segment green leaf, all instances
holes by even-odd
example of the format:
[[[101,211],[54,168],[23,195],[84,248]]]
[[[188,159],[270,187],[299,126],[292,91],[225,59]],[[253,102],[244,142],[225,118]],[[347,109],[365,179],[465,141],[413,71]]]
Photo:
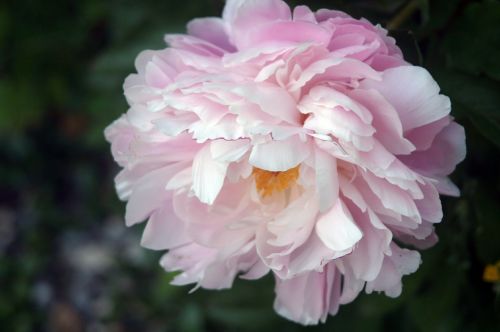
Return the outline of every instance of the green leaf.
[[[443,93],[452,98],[452,106],[454,101],[458,102],[467,108],[480,113],[484,116],[492,116],[500,118],[500,83],[496,81],[483,77],[456,72],[448,70],[438,70],[433,71],[435,78],[440,85]],[[465,114],[469,116],[474,116],[474,114]]]
[[[452,114],[461,118],[465,117],[469,119],[481,135],[490,140],[499,147],[500,145],[500,83],[490,79],[483,77],[460,73],[447,70],[438,70],[433,72],[442,89],[443,93],[449,96],[452,102]]]
[[[500,81],[500,2],[496,1],[484,1],[481,3],[473,3],[468,6],[453,27],[451,32],[446,39],[445,44],[448,65],[462,70],[472,74],[483,74]]]
[[[482,259],[483,263],[492,263],[500,260],[500,246],[498,246],[500,230],[500,208],[498,204],[498,198],[496,193],[489,190],[483,186],[477,189],[474,196],[474,204],[477,221],[478,224],[475,230],[476,245],[479,257]]]
[[[500,149],[500,122],[493,118],[489,118],[479,115],[481,116],[474,116],[470,117],[470,119],[476,128],[484,137],[488,139],[493,143]]]

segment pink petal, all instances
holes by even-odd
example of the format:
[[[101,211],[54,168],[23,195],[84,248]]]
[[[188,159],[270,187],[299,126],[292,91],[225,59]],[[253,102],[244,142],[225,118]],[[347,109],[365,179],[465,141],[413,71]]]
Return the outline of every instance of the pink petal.
[[[339,182],[337,170],[337,164],[336,159],[322,151],[318,149],[315,152],[315,164],[316,186],[319,198],[319,212],[326,212],[336,201],[338,199],[339,189]]]
[[[369,210],[366,214],[358,213],[361,211],[355,212],[357,209],[351,209],[361,230],[363,233],[363,237],[359,242],[351,254],[345,257],[346,264],[351,266],[355,278],[367,281],[375,280],[382,266],[385,253],[389,252],[389,248],[392,238],[392,234],[390,230],[382,224],[380,220],[373,211]]]
[[[144,230],[141,241],[141,245],[149,249],[158,250],[168,249],[185,244],[189,242],[189,238],[185,230],[184,224],[174,213],[172,208],[166,204],[162,208],[154,212],[148,221]]]
[[[254,166],[269,171],[286,171],[298,165],[308,157],[310,153],[310,146],[306,143],[302,142],[298,136],[292,136],[291,138],[281,141],[271,141],[255,145],[252,150],[249,159],[249,163]]]
[[[463,127],[453,122],[452,122],[437,135],[432,145],[428,150],[415,152],[408,156],[401,156],[401,160],[407,165],[412,168],[420,171],[427,175],[432,176],[443,177],[453,172],[457,164],[464,160],[466,152],[465,135]]]
[[[353,247],[363,236],[362,232],[355,223],[351,215],[343,202],[339,198],[329,211],[322,215],[318,220],[316,226],[316,232],[319,237],[327,247],[335,251],[342,251]]]
[[[416,146],[417,150],[426,150],[430,148],[435,138],[444,128],[448,126],[452,119],[449,115],[439,120],[423,126],[421,127],[415,128],[405,134],[408,140],[409,140]]]
[[[449,98],[439,94],[439,87],[429,73],[424,68],[413,66],[401,66],[384,71],[382,81],[367,80],[362,83],[362,87],[376,89],[394,106],[398,113],[405,132],[410,130],[436,121],[448,115],[451,107]]]
[[[423,198],[415,201],[417,207],[419,211],[422,218],[432,223],[438,223],[442,221],[443,215],[441,203],[437,189],[429,182],[425,183],[427,184],[420,186],[424,194]]]
[[[370,110],[373,117],[373,127],[377,129],[374,136],[382,143],[387,150],[394,154],[408,154],[414,150],[415,150],[415,146],[409,141],[403,137],[403,128],[397,112],[376,90],[354,90],[349,94],[352,98],[365,107]]]
[[[154,210],[159,208],[171,197],[171,193],[166,191],[165,187],[170,178],[183,167],[181,164],[174,164],[149,172],[141,178],[133,185],[131,194],[126,207],[125,219],[127,226],[130,226],[146,219]]]
[[[229,37],[226,30],[226,27],[222,19],[213,17],[207,18],[200,18],[191,20],[188,24],[187,27],[188,34],[199,38],[207,41],[223,49],[231,52],[235,51],[235,47],[229,42]]]
[[[224,9],[223,16],[224,21],[229,25],[229,33],[231,42],[239,48],[247,46],[245,42],[245,35],[251,30],[264,24],[281,21],[291,21],[291,12],[289,7],[284,1],[278,0],[228,0]]]
[[[399,248],[396,244],[391,244],[392,256],[386,256],[380,273],[375,280],[367,283],[366,287],[366,291],[368,294],[374,291],[383,291],[388,297],[397,297],[401,294],[402,288],[401,277],[404,275],[410,274],[416,271],[421,262],[420,254],[416,251]]]
[[[244,98],[245,101],[258,105],[262,111],[281,120],[297,125],[300,119],[300,114],[296,108],[296,102],[286,90],[273,84],[260,83],[262,84],[255,84],[235,87],[230,91]]]
[[[330,304],[339,300],[332,298],[332,293],[335,294],[334,287],[340,287],[340,276],[334,267],[327,266],[323,272],[309,272],[288,280],[282,280],[276,277],[276,299],[274,305],[275,310],[281,315],[288,319],[298,322],[304,325],[310,325],[325,321],[330,309]]]
[[[210,145],[208,144],[194,157],[192,173],[193,179],[193,184],[192,189],[201,202],[211,205],[215,200],[224,183],[228,163],[217,161],[213,159],[210,150]]]
[[[387,181],[372,174],[367,172],[362,172],[363,177],[371,190],[380,200],[384,207],[397,213],[411,218],[415,220],[420,220],[420,215],[414,201],[410,195],[397,186],[391,184]]]

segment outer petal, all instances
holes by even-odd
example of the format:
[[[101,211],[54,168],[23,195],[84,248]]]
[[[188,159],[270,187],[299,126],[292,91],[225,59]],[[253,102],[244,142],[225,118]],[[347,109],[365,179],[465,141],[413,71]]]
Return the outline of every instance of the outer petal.
[[[415,147],[410,141],[403,137],[403,128],[400,120],[398,114],[391,104],[390,104],[375,90],[360,90],[353,90],[350,96],[369,110],[373,116],[373,127],[376,128],[376,132],[374,136],[382,143],[387,150],[394,154],[408,154],[414,150],[415,150]]]
[[[160,209],[154,212],[148,222],[144,230],[141,241],[141,245],[147,248],[155,250],[160,250],[169,249],[189,242],[189,238],[185,230],[184,224],[175,214],[169,202]]]
[[[263,44],[267,42],[286,43],[286,42],[297,43],[305,43],[309,42],[323,45],[327,45],[331,37],[331,32],[318,25],[308,22],[294,21],[296,22],[278,22],[259,27],[251,31],[249,31],[246,37],[246,46],[250,46],[258,44]]]
[[[291,21],[291,10],[285,2],[280,0],[228,0],[224,9],[223,18],[229,26],[230,41],[240,49],[243,47],[249,46],[247,40],[246,36],[248,32],[263,25],[281,21]]]
[[[363,172],[362,174],[369,187],[380,200],[384,207],[397,213],[414,219],[418,222],[420,219],[420,215],[414,200],[409,194],[397,186],[393,185],[386,180],[378,177],[368,172]]]
[[[308,240],[300,247],[293,251],[290,255],[287,266],[277,274],[283,278],[288,278],[312,271],[321,271],[325,265],[337,258],[341,257],[350,253],[351,252],[351,248],[339,252],[326,247],[322,240],[318,236],[316,232],[312,232]]]
[[[452,122],[438,134],[430,148],[424,151],[417,151],[408,156],[402,156],[400,159],[408,166],[430,176],[443,177],[449,175],[455,169],[456,165],[462,161],[465,157],[466,151],[464,128],[456,123]]]
[[[367,281],[375,279],[381,269],[385,254],[390,252],[389,248],[392,238],[392,233],[380,220],[373,211],[368,210],[366,214],[355,212],[358,209],[351,209],[363,233],[363,237],[358,244],[352,253],[344,258],[347,264],[351,266],[355,278]]]
[[[450,115],[439,120],[424,126],[413,129],[406,134],[407,139],[409,140],[416,146],[417,150],[426,150],[431,147],[432,144],[437,135],[446,127],[448,126],[453,119]]]
[[[187,26],[187,32],[191,35],[207,41],[223,49],[231,52],[235,51],[235,47],[230,43],[228,35],[226,31],[226,27],[223,20],[219,18],[213,17],[195,19],[189,22]]]
[[[383,291],[388,297],[398,297],[401,293],[402,289],[401,276],[410,274],[416,271],[421,262],[420,254],[416,251],[409,250],[400,248],[394,244],[391,245],[392,255],[390,256],[386,256],[380,273],[374,281],[366,283],[366,292],[370,293],[373,291]]]
[[[171,193],[166,191],[165,187],[171,177],[179,171],[183,166],[179,164],[175,164],[173,165],[164,167],[150,172],[137,181],[133,186],[131,195],[127,204],[125,219],[127,226],[130,226],[147,218],[154,210],[158,208],[171,197]]]
[[[439,94],[439,87],[426,69],[415,66],[401,66],[384,71],[382,76],[382,81],[367,80],[362,82],[361,86],[367,88],[373,88],[379,91],[396,109],[398,113],[405,132],[410,130],[433,122],[445,117],[449,114],[451,107],[449,98]]]
[[[281,315],[288,319],[307,325],[317,324],[319,321],[324,322],[332,306],[335,312],[338,301],[338,290],[340,287],[340,276],[335,267],[330,265],[325,268],[323,272],[313,272],[305,273],[300,276],[287,280],[276,278],[276,299],[274,305],[275,310]]]

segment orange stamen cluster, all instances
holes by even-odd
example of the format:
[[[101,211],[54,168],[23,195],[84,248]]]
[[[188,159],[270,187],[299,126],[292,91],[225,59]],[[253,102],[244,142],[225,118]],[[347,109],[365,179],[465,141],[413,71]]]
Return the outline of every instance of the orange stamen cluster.
[[[500,261],[499,261],[495,264],[488,264],[485,268],[483,275],[483,280],[487,282],[491,282],[494,283],[500,282]]]
[[[299,165],[286,171],[278,172],[269,171],[254,167],[252,173],[255,179],[256,187],[258,192],[263,198],[271,195],[275,192],[282,192],[289,188],[294,184],[297,179],[299,175]]]

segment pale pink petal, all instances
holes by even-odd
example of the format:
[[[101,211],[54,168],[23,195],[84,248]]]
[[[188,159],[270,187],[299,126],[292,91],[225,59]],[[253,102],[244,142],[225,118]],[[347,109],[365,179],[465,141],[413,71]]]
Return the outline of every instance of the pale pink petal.
[[[415,201],[417,207],[419,211],[422,218],[432,223],[438,223],[442,221],[443,215],[441,203],[437,189],[428,181],[425,185],[421,185],[422,190],[424,194],[423,198]]]
[[[242,97],[249,102],[258,105],[261,110],[266,113],[281,120],[296,124],[300,118],[300,114],[297,110],[295,101],[287,91],[281,88],[271,84],[262,83],[260,84],[255,84],[243,86],[239,86],[231,89],[232,92]]]
[[[387,181],[367,172],[362,172],[363,177],[369,187],[380,200],[384,207],[402,215],[412,218],[416,220],[420,220],[420,214],[414,201],[410,195],[397,186],[391,184]]]
[[[315,13],[316,19],[320,22],[325,21],[329,19],[336,18],[350,18],[350,16],[342,11],[326,9],[320,9]]]
[[[296,6],[293,10],[293,20],[296,21],[304,21],[308,22],[317,23],[317,21],[314,12],[308,7],[304,5],[298,5],[300,6]]]
[[[427,71],[421,67],[411,66],[401,66],[384,71],[382,81],[366,80],[361,85],[366,88],[373,88],[377,90],[394,106],[400,117],[404,132],[433,122],[445,117],[449,114],[451,108],[449,98],[439,94],[439,87]]]
[[[182,168],[182,164],[176,164],[164,167],[150,172],[139,179],[132,185],[132,192],[127,202],[125,218],[127,226],[130,226],[146,219],[154,210],[159,208],[164,203],[170,199],[171,195],[165,188],[166,185],[171,177]]]
[[[267,223],[267,228],[274,236],[266,242],[269,244],[278,247],[286,247],[288,252],[290,252],[304,243],[309,236],[314,226],[318,209],[318,203],[313,194],[307,194],[302,196],[289,205],[287,208],[277,215],[274,219]]]
[[[192,20],[187,24],[187,32],[191,35],[207,41],[223,49],[231,52],[235,51],[235,47],[229,42],[229,37],[226,30],[226,27],[223,20],[219,18],[213,17],[207,18],[200,18]]]
[[[330,294],[337,292],[332,289],[340,286],[340,276],[334,267],[326,267],[323,272],[313,272],[305,273],[292,279],[286,280],[276,278],[276,299],[274,305],[275,310],[281,315],[288,319],[299,322],[305,325],[317,324],[319,321],[324,322],[330,310],[330,306],[331,302],[339,301]]]
[[[271,141],[255,145],[252,150],[249,159],[249,163],[254,166],[269,171],[285,171],[298,165],[308,157],[310,153],[310,146],[299,139],[296,135],[286,140],[280,141]]]
[[[164,203],[164,206],[154,212],[148,221],[144,230],[141,241],[141,245],[149,249],[158,250],[164,250],[179,246],[190,242],[189,236],[186,232],[184,223],[177,217],[171,207]]]
[[[343,279],[341,295],[339,300],[340,304],[346,304],[352,302],[359,294],[363,289],[365,285],[365,281],[356,278],[352,270],[349,265],[343,266],[343,264],[339,264],[342,268]]]
[[[327,247],[319,237],[318,238],[317,232],[312,232],[308,240],[300,247],[290,253],[290,256],[286,266],[282,269],[276,272],[277,275],[283,278],[290,278],[309,271],[319,271],[327,264],[335,259],[349,254],[352,250],[351,248],[341,251],[335,251]]]
[[[270,24],[248,31],[245,37],[245,43],[239,43],[239,47],[247,47],[259,44],[263,44],[271,42],[290,43],[313,43],[323,45],[327,45],[331,37],[331,32],[328,30],[314,23],[301,21],[286,21],[284,22],[277,22]]]
[[[224,9],[223,18],[229,26],[230,41],[240,49],[248,46],[246,38],[246,34],[256,28],[263,25],[281,21],[291,21],[291,10],[285,2],[280,0],[228,0]]]
[[[263,277],[268,274],[270,270],[268,266],[264,264],[263,260],[258,260],[247,272],[240,276],[240,278],[250,280],[254,280],[259,279]]]
[[[381,272],[375,280],[367,283],[366,286],[366,292],[370,293],[373,291],[383,292],[390,297],[398,297],[402,291],[401,277],[405,275],[410,274],[416,271],[421,262],[420,254],[416,251],[405,249],[401,249],[396,244],[391,245],[392,255],[385,258]]]
[[[363,237],[359,242],[353,252],[345,257],[345,262],[351,266],[355,278],[366,281],[370,281],[375,279],[379,273],[384,259],[384,255],[390,252],[389,247],[392,240],[392,233],[381,221],[373,211],[369,210],[365,213],[361,213],[355,209],[351,209],[354,217],[363,233]]]
[[[405,134],[405,137],[414,144],[417,150],[426,150],[430,148],[435,138],[445,127],[449,125],[452,120],[451,116],[448,116],[424,126],[412,129],[412,130]]]
[[[351,248],[361,239],[363,235],[361,231],[354,221],[351,215],[342,200],[338,199],[329,211],[319,217],[316,226],[316,232],[319,237],[327,247],[335,251],[342,251]]]
[[[153,120],[152,122],[158,130],[165,134],[169,136],[176,136],[185,131],[188,130],[191,125],[199,119],[193,114],[181,114],[183,115],[170,116],[166,115],[158,119]]]
[[[207,144],[196,156],[193,161],[192,175],[193,179],[193,184],[192,189],[201,202],[212,205],[223,185],[227,169],[228,163],[214,160],[210,151],[210,145]]]
[[[315,152],[315,160],[316,186],[319,198],[319,212],[326,212],[336,201],[338,199],[339,189],[339,182],[337,170],[337,163],[335,158],[318,149]]]
[[[433,178],[438,182],[435,184],[439,193],[445,195],[456,197],[460,196],[460,189],[451,181],[449,177],[443,177],[438,176]]]
[[[235,162],[240,160],[246,153],[250,147],[250,142],[247,140],[242,139],[242,140],[227,141],[225,140],[216,140],[211,142],[210,147],[210,152],[213,159],[217,161],[226,162]]]
[[[415,150],[415,147],[412,142],[403,137],[403,128],[397,112],[392,105],[385,100],[380,93],[375,90],[369,89],[371,90],[353,90],[350,94],[351,97],[366,108],[370,110],[373,120],[372,126],[377,129],[374,135],[384,146],[387,150],[394,154],[408,154]]]
[[[217,251],[214,249],[208,248],[198,245],[195,243],[190,243],[171,250],[160,259],[160,264],[167,272],[182,271],[181,273],[177,274],[171,283],[174,285],[185,285],[202,281],[205,268],[215,260]]]
[[[461,162],[465,157],[466,152],[465,139],[465,135],[463,127],[453,122],[452,122],[437,135],[431,147],[424,151],[417,151],[408,156],[402,156],[401,160],[410,167],[430,176],[442,177],[452,173],[457,164]]]
[[[166,43],[173,49],[182,50],[184,55],[189,55],[193,56],[189,59],[186,59],[185,64],[197,67],[194,63],[198,62],[198,65],[202,65],[203,60],[214,59],[218,58],[227,52],[223,49],[211,43],[199,38],[193,36],[181,34],[167,34],[164,38]],[[211,63],[208,60],[207,63]],[[190,62],[194,60],[195,62]]]

